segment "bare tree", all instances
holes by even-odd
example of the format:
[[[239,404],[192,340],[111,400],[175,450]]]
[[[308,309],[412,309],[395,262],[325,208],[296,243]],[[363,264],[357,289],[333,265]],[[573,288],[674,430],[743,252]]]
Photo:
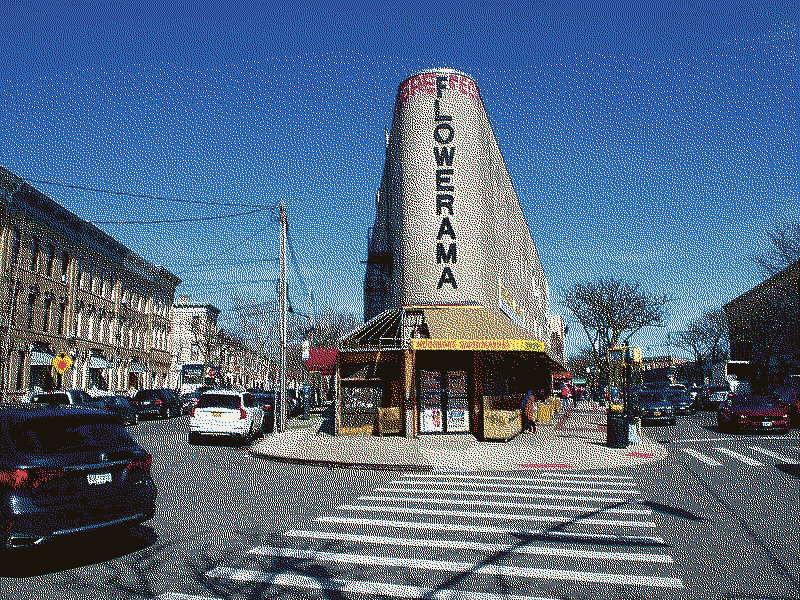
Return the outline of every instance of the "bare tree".
[[[800,259],[800,221],[789,221],[782,224],[776,225],[771,231],[767,232],[770,244],[768,248],[760,252],[755,253],[750,256],[751,260],[758,265],[763,275],[768,278]]]
[[[589,353],[596,364],[605,365],[604,372],[608,374],[608,366],[603,359],[603,355],[607,349],[615,347],[621,342],[627,342],[633,334],[648,326],[664,327],[665,306],[673,300],[667,296],[653,296],[640,290],[638,283],[632,284],[619,281],[613,278],[599,279],[583,284],[575,284],[570,288],[562,291],[561,305],[566,307],[583,329],[589,342]]]
[[[696,371],[699,382],[703,382],[707,373],[710,377],[710,367],[715,363],[727,359],[728,350],[727,321],[723,309],[718,309],[706,313],[691,323],[685,331],[677,332],[671,340],[676,347],[685,349],[692,353]],[[709,364],[708,370],[704,367]]]

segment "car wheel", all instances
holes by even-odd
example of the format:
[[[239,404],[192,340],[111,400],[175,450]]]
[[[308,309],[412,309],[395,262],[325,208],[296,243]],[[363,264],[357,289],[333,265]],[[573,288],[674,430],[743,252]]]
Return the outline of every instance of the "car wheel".
[[[669,422],[670,425],[676,425],[676,419],[674,418],[672,418]]]

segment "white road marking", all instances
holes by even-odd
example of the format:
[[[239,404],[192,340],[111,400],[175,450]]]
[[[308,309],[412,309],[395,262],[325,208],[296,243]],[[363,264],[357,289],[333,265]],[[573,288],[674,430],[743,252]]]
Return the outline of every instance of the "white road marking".
[[[625,476],[609,474],[580,473],[568,472],[558,472],[549,471],[541,473],[542,476],[557,477],[579,478],[596,479],[605,479],[628,480],[632,481],[634,478],[630,476]]]
[[[693,456],[699,460],[711,466],[722,466],[722,463],[719,462],[699,452],[689,448],[682,448],[683,452]]]
[[[596,551],[522,545],[487,543],[438,539],[396,538],[397,537],[361,535],[319,531],[302,531],[294,530],[285,532],[285,536],[303,538],[348,541],[352,542],[385,545],[459,549],[474,550],[482,552],[556,556],[572,558],[581,558],[624,561],[674,563],[673,559],[670,555],[638,553]]]
[[[755,446],[749,446],[748,448],[755,451],[759,452],[776,459],[784,463],[789,464],[800,464],[795,460],[769,450]]]
[[[744,455],[736,452],[724,447],[715,447],[714,449],[719,452],[726,454],[735,458],[751,466],[764,466],[764,464],[751,458]]]
[[[469,590],[447,589],[436,590],[432,588],[364,581],[359,581],[335,578],[315,578],[293,573],[273,573],[258,571],[218,567],[205,574],[212,578],[221,578],[270,584],[289,588],[328,591],[351,594],[355,593],[367,595],[386,596],[396,598],[443,600],[556,600],[551,598],[479,592]]]
[[[170,593],[165,593],[158,596],[156,600],[219,600],[218,598],[205,596],[191,595],[184,594],[180,593],[168,592]]]
[[[619,508],[610,506],[602,507],[576,506],[520,503],[500,501],[483,501],[456,499],[446,499],[424,498],[405,496],[360,496],[357,500],[363,500],[390,502],[430,503],[443,504],[454,504],[482,506],[492,506],[514,508],[521,508],[529,510],[547,510],[571,512],[586,512],[599,511],[618,514],[653,514],[650,509]]]
[[[542,476],[534,477],[504,476],[473,475],[446,473],[435,474],[427,473],[414,473],[412,474],[406,474],[401,476],[410,479],[464,479],[512,481],[527,482],[540,482],[561,477],[546,472]],[[610,479],[623,479],[622,475],[609,478],[598,476],[565,473],[563,477],[569,479],[592,479],[584,483],[592,483],[596,481],[600,483],[606,483],[609,485],[635,485],[631,477],[624,477],[625,481],[610,481]]]
[[[579,501],[588,501],[614,503],[628,502],[629,498],[566,495],[504,491],[480,490],[482,491],[470,490],[450,490],[435,488],[412,488],[394,487],[396,488],[380,487],[374,491],[386,492],[440,494],[452,494],[482,496],[492,496],[547,499],[557,499]]]
[[[440,561],[415,558],[392,557],[343,553],[335,553],[289,548],[258,547],[250,550],[249,553],[267,556],[372,566],[402,567],[434,571],[443,571],[456,573],[483,574],[499,576],[557,580],[574,581],[586,583],[602,583],[622,585],[634,585],[667,588],[683,588],[682,582],[679,578],[644,576],[621,574],[509,566],[493,564],[479,566],[475,563],[459,561]],[[259,571],[237,570],[237,572],[264,573]]]
[[[478,512],[466,511],[457,511],[433,509],[425,509],[397,506],[340,505],[336,510],[344,510],[368,512],[379,512],[402,513],[421,515],[466,517],[471,518],[488,518],[493,519],[541,521],[549,522],[566,523],[639,527],[649,527],[653,528],[657,525],[651,521],[613,520],[582,518],[578,516],[574,519],[545,516]]]
[[[512,489],[527,489],[532,490],[537,489],[544,490],[571,491],[601,493],[609,493],[616,494],[627,493],[635,495],[640,495],[639,491],[632,489],[585,488],[581,487],[551,486],[523,484],[483,483],[474,482],[444,481],[438,482],[422,482],[429,485],[436,484],[443,486],[466,486],[474,488],[482,487]],[[408,485],[409,481],[398,480],[390,482],[392,485],[403,484]]]
[[[704,438],[692,438],[672,440],[673,443],[690,442],[722,441],[740,439],[732,436],[726,436],[728,437]],[[786,436],[758,436],[758,439],[786,439]]]
[[[591,534],[538,530],[522,530],[514,528],[468,525],[464,524],[384,520],[378,519],[324,516],[316,519],[317,522],[321,522],[350,525],[363,525],[369,527],[390,527],[402,529],[423,530],[432,530],[454,532],[463,532],[493,534],[514,534],[534,536],[545,536],[558,541],[559,537],[567,540],[598,541],[621,543],[665,544],[664,538],[652,536],[606,534]]]

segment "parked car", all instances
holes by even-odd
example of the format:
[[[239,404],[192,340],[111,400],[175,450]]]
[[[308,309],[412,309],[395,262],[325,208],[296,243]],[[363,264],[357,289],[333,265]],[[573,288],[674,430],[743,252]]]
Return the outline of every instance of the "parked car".
[[[789,431],[789,406],[783,403],[774,396],[749,393],[732,395],[721,405],[717,411],[718,428],[720,432],[746,431],[750,430],[763,431],[776,430]]]
[[[250,392],[255,402],[261,406],[264,412],[263,429],[264,433],[271,433],[274,428],[274,418],[275,396],[275,392],[263,390],[251,390]]]
[[[131,402],[129,397],[118,395],[106,396],[94,398],[92,403],[88,406],[97,408],[111,413],[117,415],[124,424],[129,425],[136,425],[138,422],[138,415]]]
[[[178,396],[174,391],[165,389],[144,389],[136,392],[131,402],[139,416],[148,415],[156,415],[162,418],[167,418],[171,416],[176,416],[180,414],[180,402]]]
[[[253,438],[263,430],[264,416],[264,411],[250,393],[224,390],[211,390],[203,393],[190,412],[189,427],[189,443],[197,443],[201,436],[233,436],[245,441]]]
[[[789,406],[790,422],[790,427],[800,427],[800,375],[791,375],[784,381],[783,385],[779,388],[778,392],[781,402]]]
[[[59,405],[70,406],[88,406],[95,400],[86,391],[74,389],[72,390],[57,390],[50,392],[44,392],[36,394],[31,398],[32,403],[39,404]]]
[[[674,426],[676,422],[674,408],[673,404],[671,400],[672,392],[667,389],[655,390],[643,391],[636,395],[631,404],[630,409],[632,413],[640,418],[643,423],[657,421],[667,421]]]
[[[153,518],[157,491],[151,475],[152,456],[133,440],[116,416],[99,411],[65,406],[27,406],[17,405],[0,407],[0,550],[36,545],[54,538],[110,527],[131,527]]]
[[[718,409],[720,405],[726,401],[728,396],[729,391],[727,387],[714,386],[709,388],[707,393],[700,407],[705,410],[714,410]]]
[[[669,397],[673,405],[675,414],[684,414],[689,415],[694,414],[697,410],[697,406],[695,400],[689,392],[672,391]]]

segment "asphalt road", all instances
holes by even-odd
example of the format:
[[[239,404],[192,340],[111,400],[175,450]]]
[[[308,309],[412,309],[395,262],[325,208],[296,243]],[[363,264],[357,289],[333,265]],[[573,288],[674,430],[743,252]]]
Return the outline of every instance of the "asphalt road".
[[[679,417],[678,425],[646,427],[646,434],[668,445],[672,451],[666,460],[628,470],[599,473],[434,473],[427,475],[326,469],[273,463],[251,457],[243,447],[213,444],[190,446],[187,442],[187,417],[142,422],[130,431],[154,456],[153,472],[159,491],[156,518],[127,535],[100,534],[22,553],[0,563],[0,599],[126,598],[188,598],[359,597],[503,598],[516,596],[560,598],[798,598],[798,464],[798,434],[751,436],[717,434],[710,412],[689,417]]]

